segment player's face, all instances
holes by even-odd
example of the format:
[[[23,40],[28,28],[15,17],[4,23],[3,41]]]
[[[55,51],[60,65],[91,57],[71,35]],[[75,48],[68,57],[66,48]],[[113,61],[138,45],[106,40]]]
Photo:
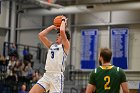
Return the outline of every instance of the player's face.
[[[61,39],[60,33],[58,33],[56,39],[56,43],[60,44],[62,41],[62,37]]]

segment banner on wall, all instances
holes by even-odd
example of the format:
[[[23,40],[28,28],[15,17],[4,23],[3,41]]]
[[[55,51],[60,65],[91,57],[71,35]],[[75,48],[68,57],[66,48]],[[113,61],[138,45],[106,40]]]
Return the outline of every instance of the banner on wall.
[[[112,61],[113,65],[117,66],[123,69],[128,69],[128,43],[129,33],[128,28],[115,28],[111,29],[111,42],[112,56]]]
[[[98,52],[97,47],[97,43],[98,33],[98,29],[85,29],[81,30],[81,69],[93,69],[97,66],[94,65],[96,65],[97,57],[97,50]]]

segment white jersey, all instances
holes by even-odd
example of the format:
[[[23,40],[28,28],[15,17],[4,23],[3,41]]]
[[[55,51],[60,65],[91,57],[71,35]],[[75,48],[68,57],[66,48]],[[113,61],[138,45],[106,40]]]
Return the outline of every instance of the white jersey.
[[[62,44],[58,45],[59,44],[52,44],[48,51],[46,62],[45,69],[47,72],[52,72],[50,71],[55,72],[64,72],[65,68],[65,63],[67,56],[64,51]]]

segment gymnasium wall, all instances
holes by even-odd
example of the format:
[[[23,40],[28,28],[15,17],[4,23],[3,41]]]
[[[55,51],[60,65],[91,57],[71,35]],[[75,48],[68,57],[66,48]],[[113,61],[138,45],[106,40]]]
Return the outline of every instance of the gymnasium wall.
[[[3,43],[5,39],[6,33],[6,31],[1,29],[0,30],[0,46],[1,50],[0,48],[0,54],[4,53],[3,52],[2,47],[3,49]]]
[[[36,46],[38,43],[41,43],[38,38],[38,33],[42,31],[44,29],[52,24],[52,18],[54,17],[49,16],[45,17],[45,18],[41,16],[30,16],[22,14],[19,16],[19,28],[20,30],[18,32],[18,37],[19,35],[18,40],[19,40],[18,42],[23,44],[32,45]],[[57,34],[54,32],[50,32],[50,34],[48,34],[48,37],[53,41],[55,40],[54,36]]]
[[[99,37],[98,48],[103,47],[109,47],[110,45],[110,33],[109,29],[112,27],[128,27],[129,29],[129,63],[128,62],[129,66],[128,65],[129,70],[139,70],[139,68],[138,66],[140,65],[139,61],[140,59],[139,54],[140,38],[139,40],[140,34],[140,24],[136,24],[139,23],[140,23],[140,18],[139,16],[140,12],[138,11],[114,11],[110,13],[108,12],[100,12],[84,14],[77,14],[76,17],[76,23],[74,27],[75,29],[73,41],[72,50],[73,51],[72,55],[73,61],[72,61],[75,66],[76,64],[76,68],[79,69],[80,65],[80,38],[81,40],[80,30],[83,29],[90,28],[97,29],[95,28],[99,29]],[[110,25],[112,26],[109,26]]]
[[[9,3],[5,1],[6,2],[1,2],[1,7],[0,20],[0,27],[8,27],[7,22],[8,24],[8,18],[9,20],[8,16],[9,18],[8,14],[9,16],[9,4],[8,6]]]
[[[112,27],[128,27],[129,29],[129,69],[132,70],[139,70],[139,67],[138,67],[140,64],[138,61],[140,60],[139,54],[140,38],[139,40],[140,32],[140,18],[139,16],[140,12],[138,11],[115,11],[109,12],[111,11],[107,11],[105,12],[98,12],[82,14],[75,14],[75,24],[74,24],[71,26],[75,29],[74,30],[72,34],[72,51],[70,57],[71,55],[72,60],[71,60],[73,65],[77,67],[75,68],[78,69],[80,68],[80,46],[81,35],[80,30],[82,29],[91,28],[95,29],[94,28],[99,30],[98,47],[98,48],[103,47],[109,47],[110,45],[110,33],[109,29]],[[18,25],[17,42],[23,44],[31,45],[35,46],[39,43],[41,43],[38,38],[38,33],[44,29],[41,28],[44,28],[52,24],[52,21],[55,15],[45,16],[39,16],[33,15],[35,16],[28,15],[24,14],[20,14],[19,17]],[[2,6],[2,12],[0,15],[0,27],[6,27],[7,25],[7,21],[8,7],[7,3],[3,3]],[[53,42],[55,39],[55,32],[51,32],[48,36]]]
[[[140,11],[136,10],[138,11],[134,10],[136,11],[113,11],[112,14],[112,18],[111,16],[112,23],[139,23],[140,21],[140,16],[139,18],[140,12]]]
[[[140,48],[140,25],[132,25],[134,26],[129,26],[130,30],[129,46],[129,63],[130,67],[129,65],[130,69],[135,70],[140,70],[139,65],[140,67],[140,61],[139,63],[140,58],[140,54],[139,56],[140,51],[139,46]]]
[[[5,40],[7,31],[8,30],[4,29],[8,27],[8,23],[9,15],[8,17],[9,11],[9,6],[7,2],[1,2],[1,7],[0,20],[0,54],[4,53],[3,52],[3,43]]]
[[[19,17],[18,28],[21,30],[18,30],[18,43],[23,44],[36,46],[39,42],[37,33],[38,34],[40,32],[42,25],[42,18],[41,17],[31,16],[24,15],[20,15]],[[40,26],[40,29],[35,29],[38,28],[39,28]]]

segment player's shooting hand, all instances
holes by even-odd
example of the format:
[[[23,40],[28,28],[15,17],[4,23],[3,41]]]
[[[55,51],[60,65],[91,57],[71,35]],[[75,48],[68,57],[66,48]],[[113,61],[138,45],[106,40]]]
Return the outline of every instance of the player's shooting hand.
[[[55,28],[55,25],[51,25],[48,27]]]
[[[59,30],[60,28],[61,27],[56,27],[56,30]]]
[[[55,26],[54,25],[50,25],[50,26],[45,29],[47,29],[51,30],[55,29]]]
[[[64,21],[67,26],[67,22],[68,18],[66,18],[66,17],[62,15],[62,20],[66,20]]]
[[[54,25],[54,29],[57,30],[59,30],[61,28]]]

